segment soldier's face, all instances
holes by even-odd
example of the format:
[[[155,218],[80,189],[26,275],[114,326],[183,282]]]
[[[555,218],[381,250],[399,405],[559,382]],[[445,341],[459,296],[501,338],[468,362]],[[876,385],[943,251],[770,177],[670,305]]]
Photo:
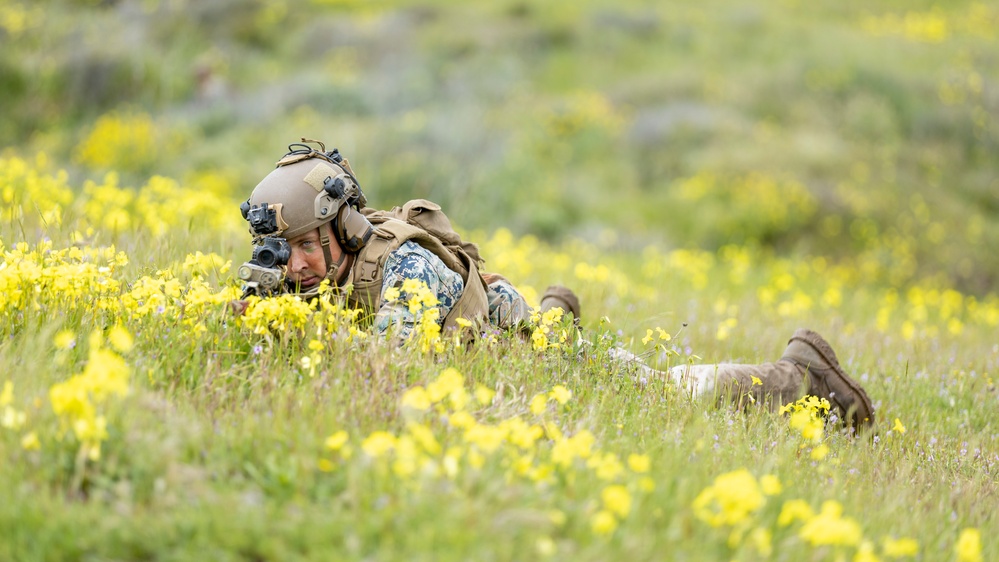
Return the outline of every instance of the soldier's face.
[[[298,285],[303,291],[318,285],[326,276],[327,266],[318,231],[314,229],[288,240],[291,250],[291,255],[288,261],[287,270],[287,277],[294,284]],[[331,258],[336,262],[340,260],[342,251],[330,232],[331,241],[330,246]],[[319,227],[325,229],[331,229],[328,223]]]

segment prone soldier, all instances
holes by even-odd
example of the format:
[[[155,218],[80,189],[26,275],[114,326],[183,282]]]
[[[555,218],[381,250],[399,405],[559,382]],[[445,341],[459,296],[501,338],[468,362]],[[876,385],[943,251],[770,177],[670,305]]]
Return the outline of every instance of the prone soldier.
[[[459,317],[509,330],[525,324],[532,311],[519,291],[501,275],[480,272],[481,261],[476,245],[461,240],[438,205],[418,199],[389,211],[371,210],[348,161],[335,149],[327,151],[324,143],[302,139],[303,144],[292,144],[271,173],[258,184],[241,208],[255,242],[252,258],[237,270],[244,283],[244,295],[268,296],[285,291],[308,297],[316,295],[324,279],[337,287],[353,286],[347,294],[348,303],[373,318],[373,330],[382,334],[394,326],[407,338],[419,320],[404,302],[391,297],[409,278],[422,281],[436,299],[441,329],[456,327]],[[828,399],[846,425],[858,428],[874,424],[874,408],[865,390],[843,370],[830,344],[814,331],[802,329],[795,331],[779,361],[755,365],[727,364],[679,367],[662,374],[697,395],[713,395],[722,400],[740,400],[747,395],[774,407],[790,403],[806,394]],[[553,286],[546,290],[541,301],[542,312],[558,306],[580,320],[580,301],[567,287]],[[615,357],[651,371],[637,357],[620,348]]]

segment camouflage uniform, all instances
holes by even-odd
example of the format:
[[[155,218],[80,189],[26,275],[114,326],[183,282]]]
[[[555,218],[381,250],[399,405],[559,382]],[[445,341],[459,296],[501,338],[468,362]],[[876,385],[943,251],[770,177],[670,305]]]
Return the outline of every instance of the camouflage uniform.
[[[401,289],[405,279],[421,280],[438,299],[439,323],[449,314],[464,290],[464,284],[460,274],[451,270],[433,253],[412,241],[407,241],[389,255],[385,262],[382,295],[390,288]],[[489,323],[501,329],[511,328],[529,318],[530,308],[520,293],[506,279],[498,279],[488,283]],[[418,314],[411,313],[404,297],[391,301],[383,297],[374,319],[374,330],[380,334],[384,333],[393,325],[403,339],[408,338],[419,319]]]

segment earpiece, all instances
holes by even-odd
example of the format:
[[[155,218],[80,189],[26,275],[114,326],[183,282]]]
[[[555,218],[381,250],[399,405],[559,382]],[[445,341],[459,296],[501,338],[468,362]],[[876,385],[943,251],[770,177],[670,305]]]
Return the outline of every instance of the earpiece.
[[[348,205],[344,205],[334,223],[335,230],[341,247],[347,252],[355,253],[361,250],[373,234],[373,226],[364,215]]]

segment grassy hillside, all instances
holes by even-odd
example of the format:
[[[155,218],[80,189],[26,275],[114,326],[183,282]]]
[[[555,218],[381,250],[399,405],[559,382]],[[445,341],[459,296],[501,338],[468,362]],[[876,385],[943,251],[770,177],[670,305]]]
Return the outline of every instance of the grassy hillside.
[[[173,2],[3,2],[0,86],[7,116],[0,125],[0,147],[29,158],[42,149],[66,166],[92,174],[114,169],[131,186],[157,172],[186,181],[208,172],[227,182],[235,198],[244,196],[291,142],[303,136],[324,139],[349,155],[375,206],[390,206],[417,196],[442,201],[468,228],[506,227],[554,240],[568,233],[592,238],[605,226],[621,231],[623,243],[716,249],[728,243],[754,243],[786,253],[861,258],[891,269],[896,283],[931,277],[981,295],[994,289],[999,268],[989,249],[999,244],[998,97],[993,79],[999,72],[999,10],[986,2],[703,2],[675,6],[648,2],[491,2],[465,6],[446,2],[200,2],[182,0]]]
[[[999,301],[997,143],[999,10],[985,2],[706,2],[675,6],[649,2],[296,2],[231,0],[0,2],[0,483],[0,560],[960,560],[999,558],[997,400]],[[226,304],[240,292],[232,272],[250,253],[238,204],[293,140],[321,138],[347,154],[372,204],[384,208],[418,196],[436,199],[482,249],[487,270],[506,274],[534,305],[547,284],[564,283],[579,292],[584,312],[581,333],[557,318],[536,318],[525,337],[487,332],[469,347],[428,327],[407,343],[378,337],[333,294],[311,306],[291,297],[254,302],[245,317],[232,317]],[[828,338],[843,365],[868,391],[877,408],[875,429],[856,438],[809,403],[783,414],[752,403],[743,411],[695,398],[662,371],[687,364],[774,361],[797,327],[811,327]],[[637,354],[657,372],[616,360],[618,347]]]
[[[528,338],[488,333],[469,348],[432,330],[418,330],[412,342],[372,337],[359,317],[331,297],[314,308],[292,297],[258,302],[240,319],[228,313],[227,302],[240,292],[231,272],[241,225],[201,187],[202,208],[187,205],[194,194],[166,177],[148,181],[138,193],[101,181],[75,186],[49,162],[1,161],[3,193],[29,195],[7,209],[0,229],[4,258],[0,273],[0,481],[0,558],[13,560],[564,559],[830,560],[859,559],[989,560],[996,556],[997,443],[996,428],[999,301],[919,284],[900,290],[855,267],[774,257],[752,246],[727,246],[717,253],[652,247],[624,253],[576,239],[554,246],[504,230],[475,234],[490,268],[507,274],[532,302],[551,281],[576,287],[583,302],[583,336],[556,318],[537,319]],[[751,404],[743,413],[690,395],[662,374],[613,359],[615,347],[624,347],[658,368],[724,361],[763,362],[778,359],[791,332],[807,325],[828,336],[844,367],[867,389],[877,409],[875,430],[855,438],[806,410],[788,416]],[[31,243],[10,243],[25,232],[44,233]]]

